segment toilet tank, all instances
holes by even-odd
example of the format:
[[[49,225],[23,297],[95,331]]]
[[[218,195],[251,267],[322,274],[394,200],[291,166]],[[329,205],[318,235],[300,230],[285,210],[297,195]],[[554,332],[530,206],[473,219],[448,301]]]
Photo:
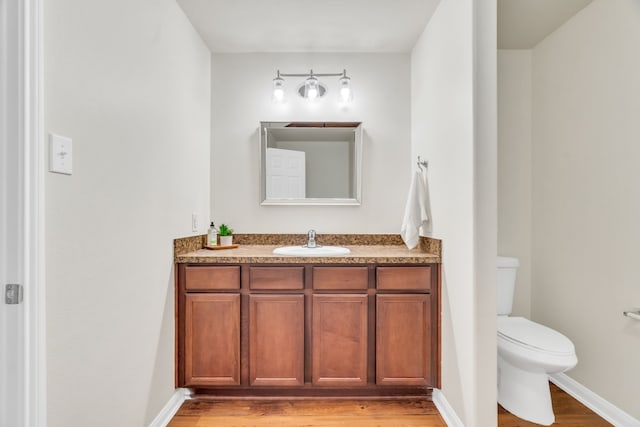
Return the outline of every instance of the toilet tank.
[[[499,315],[510,315],[512,311],[513,301],[515,289],[517,268],[519,267],[519,259],[512,257],[497,256],[497,313]]]

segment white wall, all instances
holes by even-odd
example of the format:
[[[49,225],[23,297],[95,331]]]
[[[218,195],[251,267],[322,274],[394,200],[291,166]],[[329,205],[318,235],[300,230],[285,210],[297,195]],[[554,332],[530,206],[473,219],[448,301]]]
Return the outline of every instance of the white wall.
[[[638,254],[640,206],[638,161],[640,157],[640,55],[640,3],[635,0],[596,0],[533,49],[533,285],[532,318],[565,333],[575,343],[579,363],[568,375],[635,417],[640,419],[637,386],[640,382],[638,359],[640,352],[640,323],[622,316],[624,308],[640,306],[640,272]]]
[[[0,5],[0,285],[4,294],[5,284],[20,283],[24,285],[27,298],[37,292],[35,282],[26,275],[29,268],[30,258],[25,259],[26,232],[29,222],[24,219],[27,214],[25,207],[32,199],[24,200],[32,187],[24,182],[25,170],[25,155],[32,145],[27,142],[29,137],[23,131],[29,126],[24,122],[30,118],[25,116],[24,95],[23,68],[27,56],[22,54],[21,35],[26,32],[22,24],[27,20],[23,16],[24,2],[4,1]],[[36,406],[34,402],[27,406],[25,385],[28,380],[25,375],[27,369],[25,348],[27,344],[24,339],[26,330],[25,315],[34,304],[28,300],[18,305],[6,305],[3,296],[0,305],[0,426],[17,426],[25,424],[24,415],[28,409]]]
[[[496,143],[491,121],[495,122],[495,88],[495,66],[487,65],[495,60],[495,22],[491,30],[485,25],[492,10],[495,21],[495,2],[483,2],[488,15],[476,14],[473,1],[443,0],[413,50],[411,66],[412,79],[412,159],[419,155],[429,161],[428,174],[430,188],[434,237],[443,239],[442,352],[442,391],[464,424],[469,427],[496,425],[496,379],[495,290],[494,286],[496,243],[495,157]],[[486,128],[474,125],[478,112],[473,107],[485,107]],[[478,57],[485,55],[486,62],[474,63],[476,41],[478,41]],[[478,40],[474,39],[479,32],[485,32]]]
[[[209,211],[209,168],[210,54],[174,0],[147,1],[137,0],[90,1],[51,0],[44,3],[44,38],[45,130],[73,138],[73,176],[46,174],[46,251],[48,402],[48,426],[147,426],[173,394],[174,328],[172,238],[191,234],[191,211],[197,211],[206,219]]]
[[[532,132],[532,79],[531,75],[532,57],[532,50],[499,50],[498,55],[498,223],[498,254],[505,256],[516,256],[520,262],[514,299],[513,315],[531,317],[531,259],[532,237]]]
[[[410,178],[410,88],[409,54],[302,54],[212,54],[212,101],[211,122],[212,144],[212,179],[211,210],[214,221],[231,224],[236,232],[304,233],[312,227],[320,233],[399,233]],[[358,207],[259,206],[259,121],[362,121],[364,132],[362,205]],[[310,104],[293,93],[303,78],[286,78],[288,103],[281,105],[271,103],[271,82],[277,71],[302,74],[312,68],[316,73],[339,72],[346,68],[354,88],[354,101],[348,109],[340,109],[337,100],[337,78],[320,79],[329,86],[330,93],[317,103]]]

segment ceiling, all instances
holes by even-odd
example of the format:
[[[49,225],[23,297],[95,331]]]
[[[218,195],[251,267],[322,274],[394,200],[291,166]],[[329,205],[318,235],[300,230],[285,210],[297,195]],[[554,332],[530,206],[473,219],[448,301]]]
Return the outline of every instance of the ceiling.
[[[176,0],[212,52],[222,53],[241,52],[410,52],[441,0]]]
[[[563,24],[570,18],[593,1],[591,0],[498,0],[498,49],[531,49],[537,44]]]
[[[176,0],[213,53],[291,52],[410,52],[441,0]],[[498,0],[498,49],[530,49],[593,0]]]

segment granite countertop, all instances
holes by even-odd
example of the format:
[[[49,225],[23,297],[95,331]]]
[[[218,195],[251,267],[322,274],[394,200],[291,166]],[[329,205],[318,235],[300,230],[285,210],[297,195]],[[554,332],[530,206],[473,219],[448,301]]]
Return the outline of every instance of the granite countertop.
[[[418,248],[409,250],[396,235],[348,235],[344,236],[328,235],[318,235],[318,241],[326,245],[339,245],[350,249],[351,253],[346,255],[306,257],[298,256],[286,256],[273,254],[274,249],[281,246],[299,244],[307,236],[299,235],[234,235],[234,242],[240,246],[232,249],[209,250],[204,248],[204,243],[206,236],[197,236],[174,240],[175,263],[268,263],[291,264],[320,263],[332,264],[403,263],[441,263],[441,244],[440,240],[423,237]]]

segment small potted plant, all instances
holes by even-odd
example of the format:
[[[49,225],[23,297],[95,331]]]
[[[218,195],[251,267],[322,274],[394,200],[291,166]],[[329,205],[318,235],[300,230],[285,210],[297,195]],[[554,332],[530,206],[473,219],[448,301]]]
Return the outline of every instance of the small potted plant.
[[[223,246],[230,246],[232,245],[233,233],[233,229],[229,228],[227,225],[223,224],[222,223],[219,227],[219,232],[218,232],[220,239],[220,245]]]

